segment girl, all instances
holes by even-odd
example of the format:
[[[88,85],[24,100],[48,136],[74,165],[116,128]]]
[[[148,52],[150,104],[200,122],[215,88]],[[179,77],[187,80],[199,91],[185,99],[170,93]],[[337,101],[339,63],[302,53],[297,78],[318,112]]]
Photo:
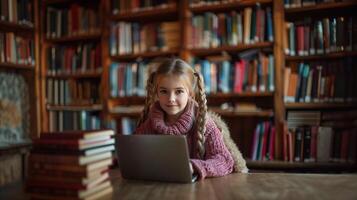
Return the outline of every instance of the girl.
[[[198,174],[200,179],[207,177],[223,176],[232,172],[234,168],[234,159],[228,150],[224,143],[222,135],[212,118],[207,115],[207,107],[203,81],[201,75],[181,59],[168,59],[159,65],[158,69],[149,76],[147,83],[147,96],[143,114],[140,119],[135,134],[158,134],[181,135],[186,135],[189,148],[191,168],[193,173]]]

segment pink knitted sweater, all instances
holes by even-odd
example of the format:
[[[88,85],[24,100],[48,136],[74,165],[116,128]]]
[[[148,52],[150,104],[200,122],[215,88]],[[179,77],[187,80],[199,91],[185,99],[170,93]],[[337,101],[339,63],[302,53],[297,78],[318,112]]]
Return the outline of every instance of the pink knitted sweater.
[[[171,124],[165,123],[164,119],[165,115],[158,102],[153,105],[149,113],[147,120],[136,129],[135,134],[157,134],[180,135],[186,135],[190,154],[191,162],[195,170],[199,174],[199,178],[222,176],[226,175],[232,172],[233,170],[234,161],[223,141],[222,135],[216,125],[211,118],[208,118],[206,123],[205,142],[205,154],[204,159],[197,159],[198,150],[196,147],[197,142],[194,125],[195,118],[195,114],[198,108],[197,103],[191,100],[187,105],[184,111],[176,122]]]

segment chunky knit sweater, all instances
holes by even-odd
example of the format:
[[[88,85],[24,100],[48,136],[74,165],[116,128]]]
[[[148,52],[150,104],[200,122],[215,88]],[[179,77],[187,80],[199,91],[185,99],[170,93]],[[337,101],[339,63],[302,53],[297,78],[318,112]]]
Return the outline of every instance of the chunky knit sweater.
[[[197,143],[197,137],[195,133],[195,128],[194,124],[195,120],[195,114],[198,108],[197,103],[191,100],[187,105],[184,111],[176,122],[168,125],[165,121],[165,114],[157,101],[153,106],[152,106],[148,115],[148,119],[145,121],[136,129],[135,134],[157,134],[180,135],[186,135],[190,154],[191,162],[195,171],[199,174],[199,178],[222,176],[229,174],[233,171],[234,160],[224,143],[222,135],[214,122],[211,118],[208,118],[206,123],[205,142],[205,154],[204,159],[197,159],[198,152]]]

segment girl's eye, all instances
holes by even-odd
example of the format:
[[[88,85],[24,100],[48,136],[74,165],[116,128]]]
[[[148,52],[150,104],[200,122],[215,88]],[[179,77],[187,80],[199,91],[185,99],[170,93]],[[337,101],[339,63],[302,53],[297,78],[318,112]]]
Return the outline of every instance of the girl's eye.
[[[176,92],[177,94],[181,94],[184,93],[184,90],[177,90]]]
[[[165,90],[160,90],[159,93],[162,94],[166,94],[168,92]]]

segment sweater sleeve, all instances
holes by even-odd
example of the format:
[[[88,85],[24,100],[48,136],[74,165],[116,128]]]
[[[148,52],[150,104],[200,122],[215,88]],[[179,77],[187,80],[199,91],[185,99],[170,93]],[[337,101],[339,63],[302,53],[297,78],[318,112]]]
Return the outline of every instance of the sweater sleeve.
[[[141,124],[140,125],[140,126],[136,128],[134,134],[147,134],[148,131],[151,130],[150,125],[150,120],[148,119],[146,120]]]
[[[204,179],[206,177],[214,177],[227,175],[233,171],[234,162],[233,158],[224,143],[222,134],[212,119],[208,118],[206,126],[206,131],[205,135],[206,139],[205,144],[205,156],[204,160],[198,159],[191,159],[191,163],[195,169],[199,174],[200,179]]]

